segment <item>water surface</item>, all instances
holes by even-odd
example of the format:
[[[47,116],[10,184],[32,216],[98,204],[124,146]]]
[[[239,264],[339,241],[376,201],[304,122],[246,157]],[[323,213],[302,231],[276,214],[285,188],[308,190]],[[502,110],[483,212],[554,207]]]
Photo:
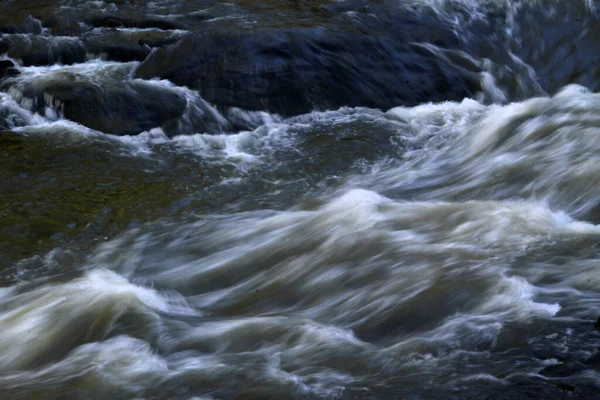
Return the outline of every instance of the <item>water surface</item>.
[[[0,397],[10,399],[433,399],[596,398],[600,382],[598,374],[600,335],[594,326],[600,312],[600,212],[600,123],[598,13],[593,1],[254,1],[63,1],[3,2],[0,52],[15,67],[1,70],[0,98]]]

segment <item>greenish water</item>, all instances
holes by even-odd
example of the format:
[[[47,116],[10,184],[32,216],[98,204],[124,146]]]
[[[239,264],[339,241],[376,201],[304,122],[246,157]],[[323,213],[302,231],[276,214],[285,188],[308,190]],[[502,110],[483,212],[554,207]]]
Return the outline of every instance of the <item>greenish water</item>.
[[[8,0],[2,2],[0,5],[0,25],[5,25],[18,23],[22,23],[25,19],[31,15],[43,20],[51,15],[59,7],[60,3],[58,0],[30,0],[26,1]]]
[[[54,138],[30,137],[5,131],[0,137],[0,189],[1,195],[0,216],[0,247],[2,255],[2,268],[7,268],[17,260],[44,253],[57,246],[64,247],[87,248],[98,240],[106,240],[130,226],[155,219],[169,213],[169,208],[176,201],[204,187],[206,183],[202,162],[191,157],[173,156],[158,161],[154,156],[146,159],[128,154],[121,154],[114,144],[100,142],[63,144]]]

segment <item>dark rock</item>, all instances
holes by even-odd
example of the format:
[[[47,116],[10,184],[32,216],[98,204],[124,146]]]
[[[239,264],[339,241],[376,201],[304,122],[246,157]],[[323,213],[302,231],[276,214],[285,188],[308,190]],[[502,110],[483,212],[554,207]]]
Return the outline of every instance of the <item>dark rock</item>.
[[[600,352],[598,352],[592,356],[586,360],[585,359],[585,364],[588,369],[591,367],[592,369],[596,369],[600,368]],[[596,328],[596,329],[600,329],[600,328]]]
[[[14,67],[16,67],[14,63],[12,61],[8,60],[0,60],[0,79],[7,77],[18,75],[20,74],[19,70]]]
[[[509,18],[509,9],[487,11],[485,19],[472,19],[468,25],[463,27],[463,38],[467,38],[465,46],[471,54],[487,59],[503,68],[499,71],[491,71],[497,79],[498,85],[508,92],[510,100],[519,100],[526,97],[512,95],[510,86],[523,86],[523,80],[532,82],[541,89],[534,93],[529,92],[530,96],[556,93],[565,85],[574,83],[582,85],[594,92],[600,90],[600,52],[590,50],[598,47],[597,39],[600,34],[600,27],[598,14],[581,5],[575,7],[569,2],[556,2],[552,8],[552,12],[548,12],[544,5],[538,2],[524,2],[520,10]],[[514,33],[508,40],[505,34],[508,20]]]
[[[4,0],[0,2],[0,26],[14,26],[22,21],[28,21],[31,15],[37,19],[43,20],[57,10],[61,5],[61,0],[24,0],[20,1],[16,0]],[[18,30],[23,30],[22,28]]]
[[[80,39],[68,37],[7,35],[0,39],[0,51],[7,54],[11,58],[19,60],[25,66],[42,66],[58,64],[68,65],[85,62],[89,54],[100,56],[108,60],[122,62],[143,61],[151,51],[150,47],[139,43],[138,37],[146,37],[157,42],[156,45],[160,45],[161,40],[165,43],[172,43],[174,39],[169,42],[167,34],[160,32],[153,34],[142,32],[136,35],[115,31],[96,34],[84,34]]]
[[[6,48],[6,52],[9,57],[19,60],[25,66],[37,66],[52,65],[57,63],[62,64],[71,64],[85,62],[86,58],[86,51],[82,44],[77,40],[53,37],[36,36],[7,35],[0,40],[0,48]]]
[[[150,48],[163,47],[173,44],[179,41],[181,39],[177,38],[165,38],[167,39],[158,40],[154,40],[140,39],[138,42],[139,45],[146,47],[146,46]]]
[[[29,16],[24,23],[20,24],[15,24],[0,26],[0,33],[7,34],[25,33],[30,34],[42,34],[42,25],[40,21]]]
[[[123,41],[117,42],[106,39],[102,37],[93,36],[90,38],[85,40],[85,47],[90,54],[101,55],[107,60],[123,62],[138,61],[143,61],[150,52],[151,49],[139,44],[139,43]]]
[[[596,321],[594,327],[596,330],[600,330],[600,316]]]
[[[41,85],[21,87],[24,96],[34,100],[34,111],[41,112],[48,105],[60,108],[66,118],[95,130],[116,135],[134,135],[153,128],[161,126],[179,118],[183,113],[187,104],[186,100],[175,92],[142,82],[127,82],[123,83],[109,82],[99,85],[89,82],[77,80],[69,81],[54,81],[50,79]],[[50,98],[53,104],[47,104]]]
[[[174,43],[179,39],[173,36],[173,32],[157,31],[133,31],[125,32],[114,29],[109,29],[100,33],[92,33],[84,35],[83,40],[88,53],[97,55],[101,55],[108,60],[124,62],[135,61],[143,61],[150,52],[152,47],[162,47]]]
[[[4,70],[8,68],[15,67],[15,64],[10,60],[0,60],[0,70]]]
[[[335,109],[341,106],[362,106],[386,109],[400,105],[411,106],[430,101],[460,100],[481,90],[477,73],[455,65],[446,58],[385,35],[370,35],[353,32],[339,32],[318,28],[275,30],[237,33],[218,31],[187,35],[180,42],[153,52],[138,68],[136,74],[139,78],[160,77],[199,90],[207,101],[222,107],[238,107],[253,110],[264,110],[285,115],[301,114],[316,109]]]
[[[568,383],[560,382],[562,383],[557,383],[556,386],[559,389],[563,391],[571,391],[569,392],[576,390],[576,386],[573,385]]]
[[[42,26],[45,28],[50,29],[53,35],[60,36],[76,36],[80,35],[86,31],[86,28],[79,23],[79,19],[75,16],[70,15],[64,16],[52,15],[43,21]]]
[[[165,30],[173,30],[185,28],[181,24],[163,19],[157,19],[147,18],[149,19],[124,18],[116,16],[104,15],[94,15],[85,19],[85,23],[94,27],[99,27],[116,28],[120,27],[127,28],[139,28],[143,29],[148,28],[153,28]]]
[[[186,100],[174,93],[141,83],[134,82],[111,90],[101,89],[94,85],[70,85],[52,88],[49,93],[64,104],[64,113],[65,117],[88,127],[102,132],[120,135],[134,135],[162,125],[181,116],[186,106]]]

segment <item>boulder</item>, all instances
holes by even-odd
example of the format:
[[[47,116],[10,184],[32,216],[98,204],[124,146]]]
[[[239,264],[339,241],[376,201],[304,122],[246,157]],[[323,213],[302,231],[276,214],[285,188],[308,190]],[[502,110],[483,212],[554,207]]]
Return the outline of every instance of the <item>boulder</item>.
[[[144,18],[139,17],[135,18],[125,18],[114,15],[106,15],[93,15],[85,19],[86,24],[95,27],[101,27],[116,28],[120,27],[127,28],[136,28],[141,29],[152,28],[164,30],[169,30],[184,29],[184,26],[176,22],[165,19],[153,18],[148,17]]]
[[[7,77],[19,75],[20,73],[13,62],[9,60],[0,60],[0,79]]]
[[[179,41],[176,35],[169,31],[156,31],[152,30],[128,31],[124,32],[116,29],[106,29],[99,33],[90,33],[83,36],[83,41],[88,53],[99,55],[103,55],[107,60],[124,62],[135,61],[143,61],[154,47],[162,47]]]
[[[429,101],[460,100],[481,90],[477,72],[455,65],[449,60],[410,42],[405,42],[384,34],[334,31],[323,28],[301,28],[273,30],[236,32],[217,30],[187,35],[181,41],[151,53],[136,71],[136,76],[145,79],[157,77],[170,80],[177,84],[199,90],[205,100],[222,107],[237,107],[252,110],[263,110],[287,116],[309,112],[314,109],[336,109],[342,106],[362,106],[385,109],[400,105],[412,106]]]
[[[87,53],[99,56],[107,60],[123,62],[138,61],[143,61],[150,52],[150,48],[143,45],[136,41],[128,40],[121,35],[113,35],[116,36],[120,36],[122,40],[114,40],[115,38],[105,35],[91,35],[84,40]]]
[[[0,49],[5,49],[5,53],[11,58],[19,60],[25,66],[39,66],[52,65],[57,63],[62,64],[72,64],[86,61],[86,51],[82,44],[79,40],[72,38],[41,36],[6,35],[0,39]]]
[[[63,80],[47,81],[40,85],[26,85],[20,87],[24,97],[33,99],[34,111],[43,113],[45,107],[49,106],[60,109],[65,118],[101,132],[118,135],[135,135],[156,127],[160,127],[181,117],[187,106],[186,99],[173,91],[140,81],[132,81],[121,83],[107,82],[101,86],[88,81],[78,80],[67,81]]]
[[[79,36],[91,28],[80,25],[80,18],[76,15],[63,13],[59,15],[54,14],[45,19],[42,24],[44,28],[49,29],[52,34],[56,36]]]
[[[143,61],[151,51],[151,47],[158,47],[173,43],[177,39],[164,32],[142,32],[127,33],[116,30],[110,30],[106,32],[85,34],[78,38],[72,37],[5,35],[0,39],[0,52],[5,53],[12,58],[18,60],[25,66],[42,66],[58,64],[68,65],[85,62],[89,55],[101,57],[107,60],[120,62]]]
[[[171,120],[179,118],[183,113],[187,104],[185,99],[173,92],[139,82],[133,82],[109,88],[100,88],[96,85],[75,83],[48,88],[46,92],[62,103],[65,117],[90,128],[103,132],[118,135],[134,135],[153,128],[161,126]]]
[[[0,33],[5,34],[16,34],[20,33],[33,34],[42,34],[42,25],[40,21],[29,16],[23,23],[19,24],[12,24],[0,26]]]
[[[60,8],[62,0],[4,0],[0,2],[0,30],[4,33],[15,33],[19,32],[26,33],[22,31],[29,29],[23,24],[19,24],[20,21],[31,20],[30,16],[43,20]]]

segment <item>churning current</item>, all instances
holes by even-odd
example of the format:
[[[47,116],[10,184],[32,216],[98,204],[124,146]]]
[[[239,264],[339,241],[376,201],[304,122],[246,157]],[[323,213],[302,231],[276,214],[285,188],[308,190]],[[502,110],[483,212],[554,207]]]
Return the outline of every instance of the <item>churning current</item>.
[[[600,3],[590,0],[301,0],[233,0],[227,3],[210,0],[8,0],[0,3],[0,398],[12,400],[49,399],[480,399],[597,398],[600,390],[600,94]]]

